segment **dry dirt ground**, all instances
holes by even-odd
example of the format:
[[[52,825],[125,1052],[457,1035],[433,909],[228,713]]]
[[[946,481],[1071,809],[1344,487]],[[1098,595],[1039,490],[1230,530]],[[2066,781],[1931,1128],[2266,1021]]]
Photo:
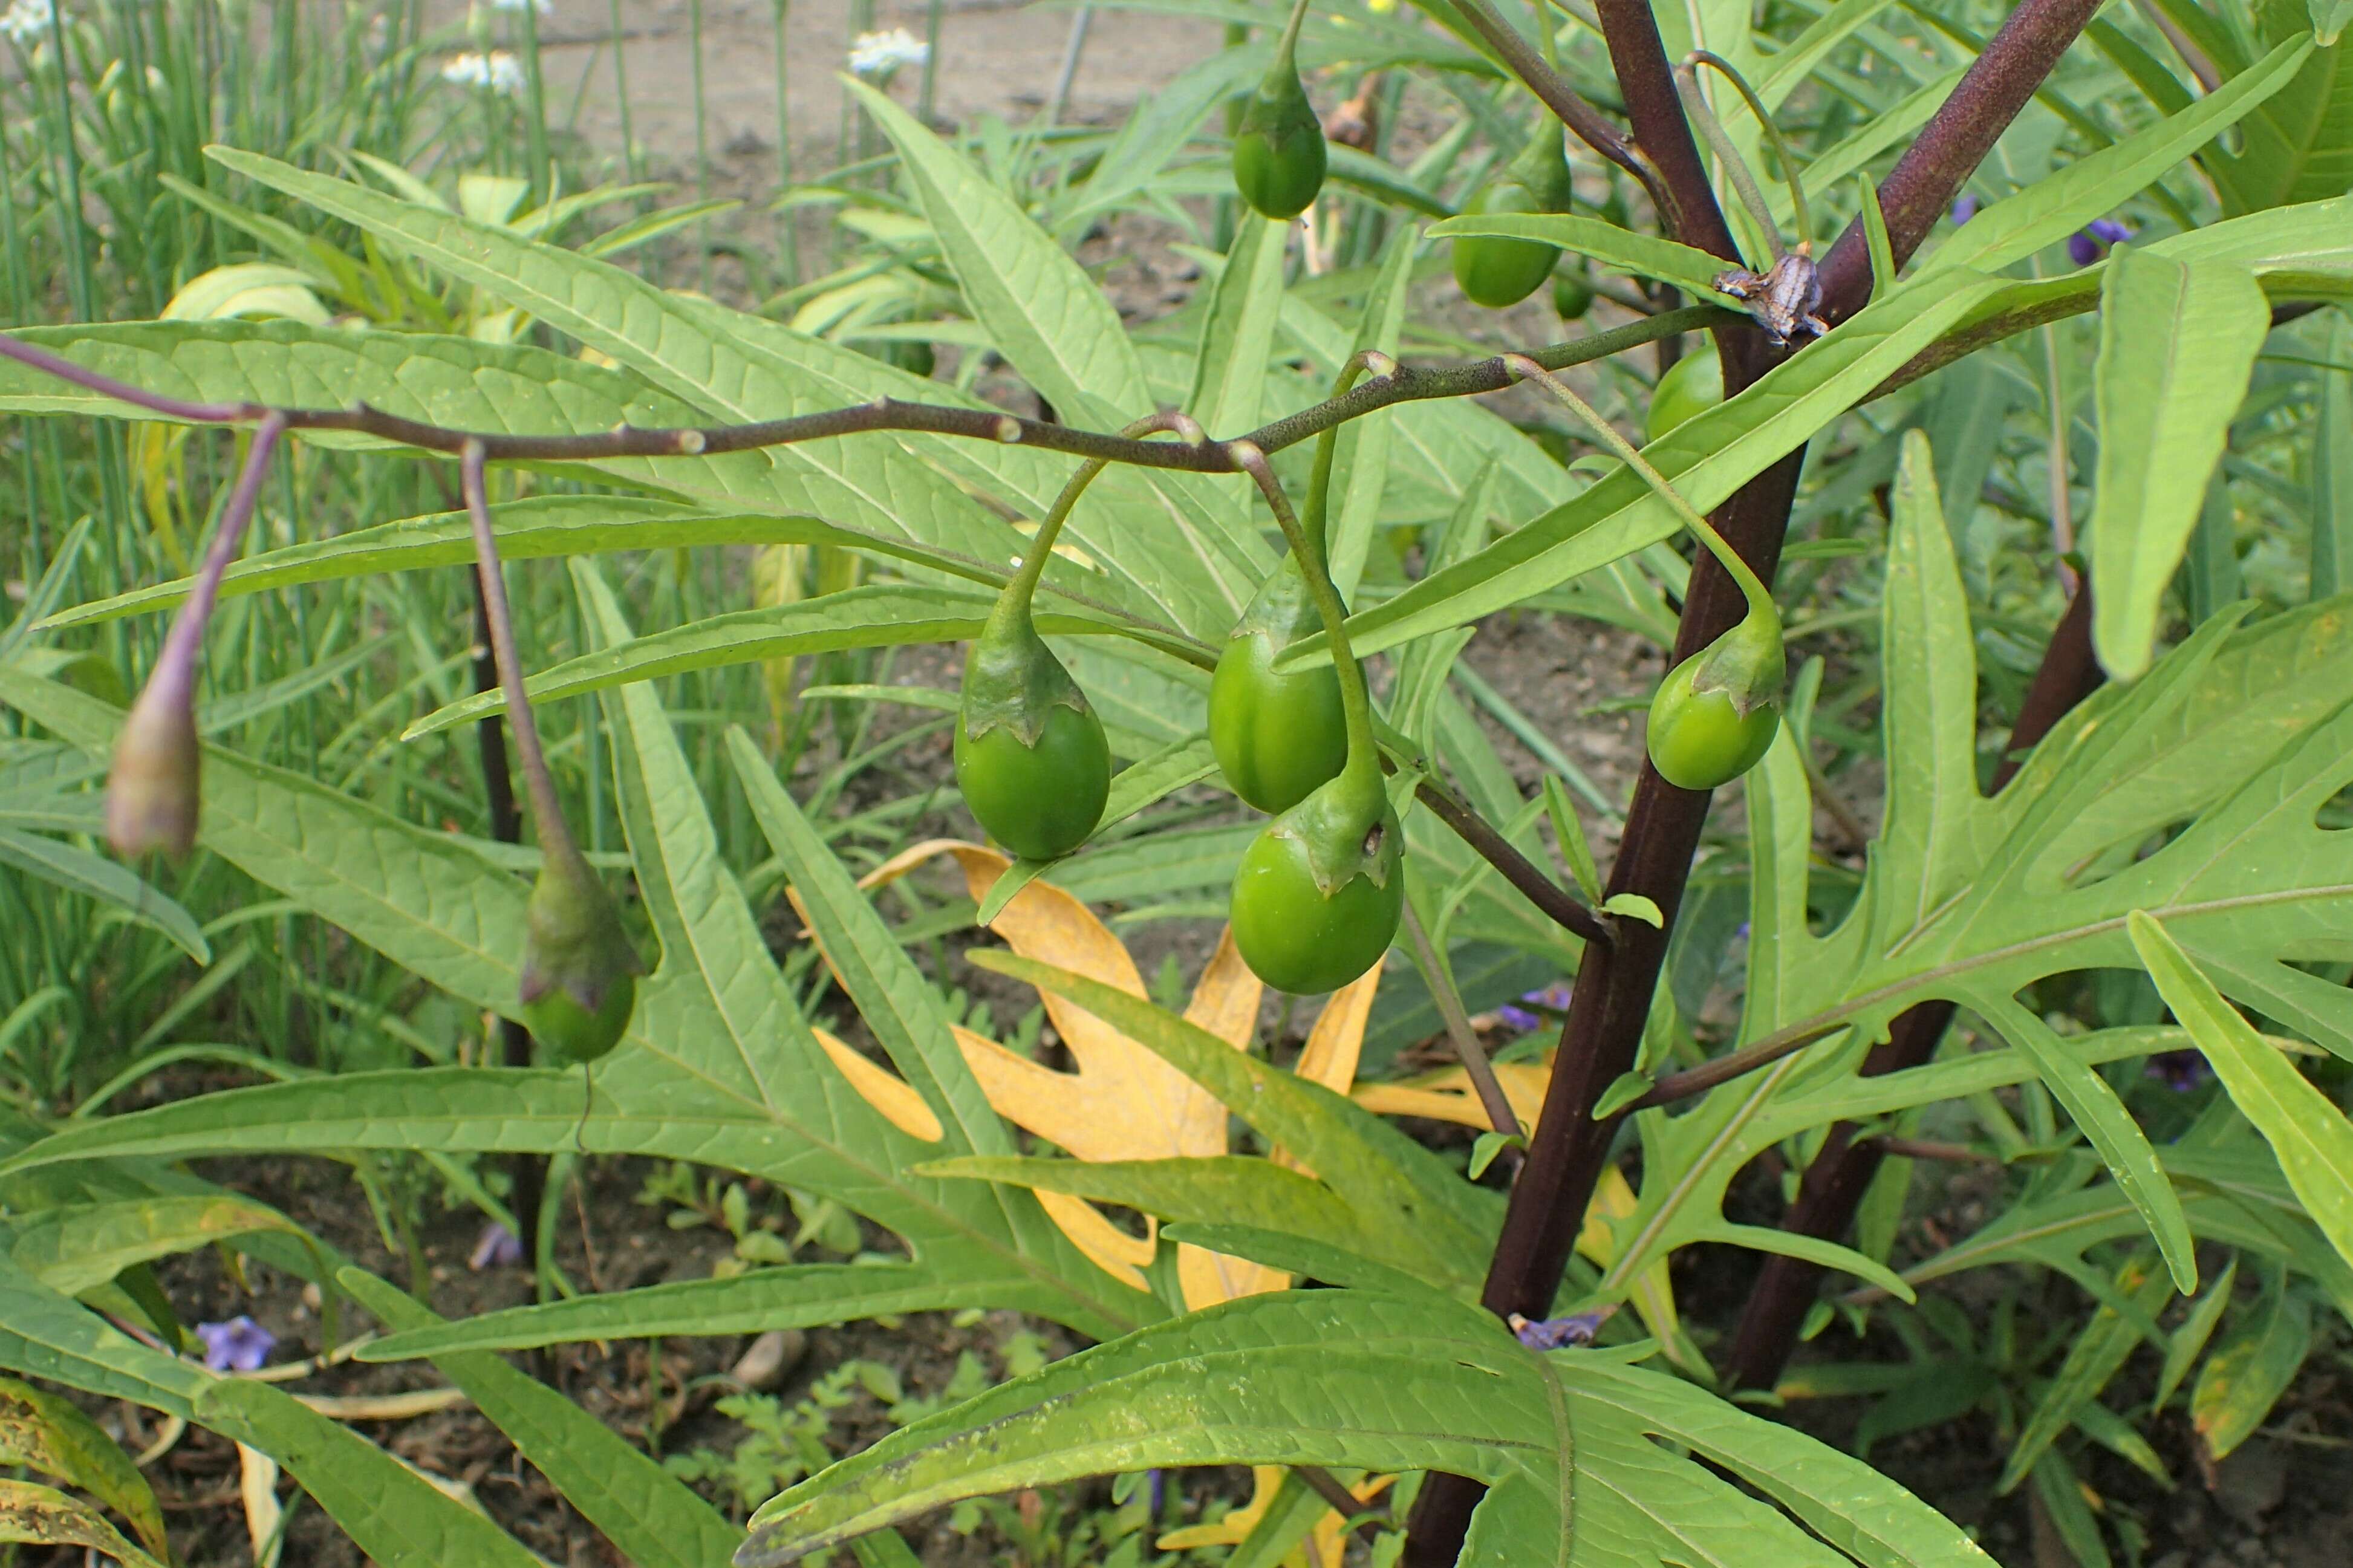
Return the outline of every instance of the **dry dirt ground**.
[[[2161,1422],[2154,1437],[2181,1484],[2168,1493],[2102,1456],[2092,1479],[2146,1521],[2154,1541],[2145,1568],[2340,1568],[2353,1559],[2345,1500],[2353,1491],[2353,1373],[2317,1366],[2279,1421],[2288,1437],[2251,1442],[2209,1491],[2196,1480],[2180,1421]],[[1659,670],[1630,640],[1551,616],[1492,626],[1468,657],[1609,790],[1620,789],[1639,743],[1631,719],[1594,708],[1648,687]],[[544,1373],[621,1431],[664,1451],[733,1447],[742,1430],[712,1408],[745,1340],[566,1347],[539,1363]],[[537,1552],[565,1568],[617,1568],[619,1559],[484,1423],[464,1409],[362,1429],[403,1456],[460,1482]],[[777,178],[774,9],[755,0],[713,0],[703,12],[705,133],[723,191],[764,197]],[[944,120],[1032,113],[1052,90],[1069,34],[1071,12],[958,0],[945,13],[936,105]],[[705,1275],[729,1248],[712,1226],[675,1227],[639,1197],[649,1168],[609,1162],[591,1173],[585,1206],[567,1217],[555,1253],[571,1278],[611,1289]],[[2062,1568],[2018,1499],[1990,1496],[2003,1446],[1989,1424],[1975,1418],[1880,1447],[1874,1460],[1982,1534],[2005,1568]],[[851,1358],[892,1365],[912,1394],[938,1393],[967,1351],[992,1366],[1020,1324],[1000,1316],[972,1323],[926,1317],[816,1332],[773,1384],[787,1404]],[[1096,16],[1072,93],[1071,118],[1104,122],[1218,43],[1212,26],[1109,9]],[[693,74],[686,5],[621,5],[635,132],[654,169],[691,169]],[[205,1568],[240,1568],[252,1560],[237,1502],[237,1459],[228,1446],[192,1432],[155,1468],[183,1561]],[[787,89],[796,165],[821,169],[834,154],[851,9],[839,0],[800,0],[789,7]],[[341,1168],[292,1162],[259,1162],[207,1173],[268,1198],[385,1277],[413,1284]],[[324,1349],[320,1314],[293,1284],[260,1269],[241,1291],[210,1256],[177,1260],[165,1276],[174,1298],[193,1321],[249,1310],[282,1337],[280,1359]],[[586,79],[577,128],[595,148],[616,151],[619,132],[603,10],[591,0],[559,0],[543,26],[558,110]],[[428,1203],[419,1249],[433,1304],[454,1316],[524,1300],[522,1271],[468,1268],[478,1221]],[[301,1568],[353,1568],[356,1554],[314,1508],[297,1510],[284,1560]],[[1736,1311],[1749,1265],[1727,1255],[1687,1258],[1689,1300]],[[949,1568],[1006,1561],[1001,1542],[951,1534],[935,1525],[910,1535],[926,1563]],[[375,1393],[427,1384],[429,1370],[351,1366],[314,1385],[334,1393]],[[838,1446],[863,1444],[885,1430],[880,1401],[862,1394],[846,1406],[833,1431]],[[871,25],[923,30],[921,7],[881,5]],[[1186,1488],[1196,1503],[1230,1492],[1232,1477],[1194,1476]],[[1183,273],[1160,258],[1139,258],[1143,276],[1162,280]],[[1826,1408],[1804,1417],[1836,1440],[1841,1413]],[[1188,948],[1172,934],[1145,950],[1147,973],[1167,948]],[[954,679],[944,667],[926,672],[928,684]],[[912,71],[894,94],[913,101]]]

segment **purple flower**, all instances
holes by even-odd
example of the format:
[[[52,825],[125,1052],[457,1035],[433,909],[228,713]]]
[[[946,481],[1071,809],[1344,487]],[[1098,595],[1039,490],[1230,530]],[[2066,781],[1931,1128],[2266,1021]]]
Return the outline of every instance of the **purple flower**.
[[[2202,1053],[2192,1047],[2158,1053],[2151,1057],[2146,1067],[2147,1075],[2160,1081],[2175,1092],[2188,1092],[2200,1088],[2213,1077],[2212,1070]]]
[[[1520,1006],[1507,1004],[1496,1009],[1496,1016],[1504,1026],[1518,1033],[1529,1033],[1547,1026],[1548,1020],[1542,1015]],[[1525,1003],[1538,1003],[1556,1009],[1567,1007],[1571,990],[1566,983],[1556,983],[1542,989],[1524,993],[1518,1000]]]
[[[1508,1321],[1522,1344],[1539,1352],[1589,1345],[1601,1327],[1619,1309],[1613,1304],[1562,1317],[1533,1321],[1514,1313]]]
[[[1963,225],[1969,221],[1981,210],[1983,203],[1977,195],[1965,193],[1953,202],[1950,211],[1951,219],[1956,226]]]
[[[225,1322],[200,1322],[195,1331],[206,1347],[205,1364],[210,1371],[252,1373],[262,1366],[276,1342],[276,1337],[248,1316],[240,1315]]]
[[[469,1269],[479,1272],[491,1268],[512,1268],[521,1264],[522,1257],[520,1240],[502,1224],[494,1221],[486,1225],[469,1258]]]
[[[2122,222],[2110,218],[2101,218],[2094,221],[2070,237],[2067,243],[2070,258],[2079,266],[2088,266],[2098,260],[2107,247],[2130,238],[2133,231]]]

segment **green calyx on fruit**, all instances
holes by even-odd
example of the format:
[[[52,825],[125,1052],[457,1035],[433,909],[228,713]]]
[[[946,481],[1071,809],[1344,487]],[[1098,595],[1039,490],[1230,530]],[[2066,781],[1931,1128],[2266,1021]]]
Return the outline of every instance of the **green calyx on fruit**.
[[[1539,289],[1559,258],[1560,247],[1535,240],[1492,236],[1468,236],[1453,239],[1451,260],[1455,279],[1466,297],[1482,305],[1500,309],[1517,303]],[[1570,206],[1572,182],[1558,124],[1548,118],[1541,119],[1536,134],[1502,174],[1477,192],[1463,209],[1466,215],[1493,216],[1567,212]]]
[[[1648,749],[1653,767],[1667,782],[1688,790],[1710,791],[1741,775],[1764,757],[1778,731],[1787,674],[1778,616],[1752,610],[1732,630],[1672,668],[1651,701],[1647,726]]]
[[[1321,628],[1321,622],[1296,561],[1287,556],[1245,609],[1215,668],[1208,706],[1208,731],[1213,751],[1229,787],[1246,803],[1270,815],[1286,811],[1340,773],[1348,754],[1345,717],[1337,672],[1329,664],[1282,675],[1272,670],[1273,662],[1289,644]]]
[[[525,943],[519,997],[523,1023],[550,1055],[565,1063],[590,1063],[607,1054],[625,1033],[634,1009],[636,976],[645,971],[610,896],[591,868],[569,843],[543,846],[543,868],[527,905]]]
[[[1026,596],[1015,603],[1010,587],[966,657],[954,748],[955,777],[975,818],[995,839],[1023,858],[1042,859],[1063,856],[1082,844],[1100,820],[1108,795],[1112,764],[1103,727],[1077,684],[1034,630]]]
[[[1588,271],[1581,267],[1556,274],[1553,285],[1553,301],[1556,311],[1564,321],[1576,321],[1588,313],[1597,297]]]
[[[1251,208],[1270,219],[1288,220],[1298,216],[1315,202],[1326,174],[1327,150],[1323,129],[1299,78],[1293,49],[1295,18],[1269,71],[1247,102],[1233,142],[1232,165],[1237,191]]]
[[[1405,895],[1401,827],[1388,805],[1377,769],[1348,771],[1315,790],[1265,827],[1244,853],[1233,884],[1229,919],[1236,946],[1252,971],[1267,984],[1285,992],[1308,995],[1333,991],[1358,978],[1380,961],[1398,931]]]
[[[1724,384],[1721,363],[1714,345],[1705,344],[1682,357],[1658,380],[1645,419],[1645,444],[1652,443],[1676,426],[1724,400]]]

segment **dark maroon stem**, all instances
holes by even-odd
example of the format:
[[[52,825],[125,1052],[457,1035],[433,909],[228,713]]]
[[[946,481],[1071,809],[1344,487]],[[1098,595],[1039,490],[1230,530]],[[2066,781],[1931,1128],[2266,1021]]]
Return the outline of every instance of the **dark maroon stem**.
[[[1665,915],[1666,931],[1623,921],[1616,944],[1588,946],[1579,964],[1561,1043],[1527,1160],[1514,1184],[1482,1301],[1499,1316],[1546,1317],[1623,1112],[1600,1121],[1592,1114],[1603,1092],[1634,1064],[1710,796],[1668,785],[1647,763],[1638,779],[1609,890],[1647,895]],[[2096,9],[2096,0],[2025,0],[1905,155],[1888,183],[1907,222],[1890,235],[1900,263],[1929,231],[1919,213],[1943,207]],[[1676,237],[1730,259],[1737,258],[1687,122],[1648,0],[1598,0],[1597,7],[1636,137],[1674,196]],[[1740,489],[1711,520],[1763,581],[1772,583],[1803,457],[1802,447]],[[1445,1568],[1455,1562],[1482,1488],[1466,1478],[1434,1473],[1417,1498],[1404,1559],[1410,1568]],[[1672,658],[1680,660],[1730,627],[1746,608],[1736,586],[1710,556],[1696,561]],[[1824,314],[1835,321],[1867,300],[1872,279],[1867,257],[1824,271]],[[1728,388],[1744,386],[1769,362],[1759,332],[1718,329]],[[1835,250],[1862,250],[1859,231],[1851,229]]]
[[[1817,1265],[1777,1253],[1766,1258],[1736,1332],[1726,1365],[1727,1382],[1735,1388],[1768,1388],[1778,1382],[1818,1293],[1824,1270]],[[2031,683],[1993,782],[1997,790],[2012,776],[2027,752],[2072,709],[2097,689],[2103,677],[2092,646],[2089,585],[2078,591],[2056,628]],[[1887,1152],[1880,1140],[1858,1139],[1854,1123],[1832,1125],[1780,1227],[1792,1233],[1833,1241],[1844,1237]],[[1887,1039],[1869,1051],[1859,1072],[1872,1078],[1920,1067],[1929,1059],[1950,1023],[1956,1007],[1948,1001],[1934,1000],[1915,1005],[1894,1019]]]
[[[1904,259],[1922,242],[1968,179],[2101,5],[2103,0],[2022,0],[1989,42],[1947,100],[1906,149],[1878,190],[1894,255]],[[1852,221],[1824,258],[1820,269],[1826,319],[1834,323],[1869,300],[1871,278],[1868,245],[1860,216]]]
[[[520,844],[522,818],[514,795],[501,716],[493,714],[478,722],[477,739],[491,836],[497,842]],[[508,1158],[512,1199],[510,1207],[516,1222],[516,1236],[522,1256],[532,1261],[536,1279],[537,1237],[547,1165],[544,1155],[519,1152]],[[497,689],[499,679],[491,641],[490,614],[478,574],[472,574],[476,605],[473,673],[478,691]],[[511,1068],[533,1065],[533,1039],[527,1027],[516,1019],[501,1017],[497,1024],[501,1059]]]

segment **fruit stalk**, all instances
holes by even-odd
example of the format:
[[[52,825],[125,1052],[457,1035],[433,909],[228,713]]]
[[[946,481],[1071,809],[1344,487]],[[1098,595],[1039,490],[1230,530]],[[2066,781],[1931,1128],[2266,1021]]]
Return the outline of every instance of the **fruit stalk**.
[[[150,678],[125,720],[110,772],[104,808],[107,835],[119,854],[132,856],[160,847],[177,858],[193,848],[199,822],[201,754],[194,712],[195,691],[205,635],[223,576],[238,553],[273,454],[289,423],[281,413],[264,413],[195,584],[171,625]]]

